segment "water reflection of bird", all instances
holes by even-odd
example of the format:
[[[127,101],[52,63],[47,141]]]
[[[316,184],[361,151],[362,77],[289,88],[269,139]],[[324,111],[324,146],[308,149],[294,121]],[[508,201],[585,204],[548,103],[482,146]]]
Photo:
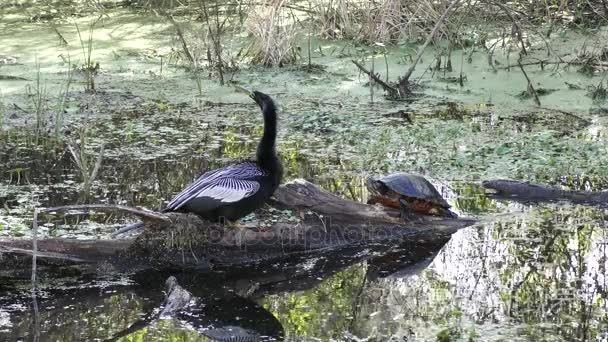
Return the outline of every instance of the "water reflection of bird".
[[[272,195],[280,183],[283,172],[283,167],[277,155],[275,146],[277,131],[277,110],[274,101],[266,94],[256,91],[247,91],[250,97],[260,106],[264,120],[264,132],[257,148],[256,160],[250,160],[209,171],[199,177],[171,200],[163,212],[191,212],[207,220],[218,221],[222,220],[233,221],[240,219],[263,205]],[[143,226],[144,225],[140,223],[125,227],[117,231],[113,235],[121,234]]]

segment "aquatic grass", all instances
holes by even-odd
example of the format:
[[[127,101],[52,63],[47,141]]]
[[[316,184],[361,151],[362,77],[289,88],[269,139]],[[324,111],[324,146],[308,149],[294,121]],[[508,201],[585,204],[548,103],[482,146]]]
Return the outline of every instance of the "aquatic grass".
[[[46,87],[46,81],[43,82],[40,70],[40,65],[38,61],[36,61],[36,78],[34,87],[28,84],[26,87],[26,95],[30,98],[36,121],[35,130],[35,138],[34,143],[38,145],[45,125],[44,120],[45,120],[44,116],[46,112],[47,106],[48,95]]]
[[[215,11],[212,19],[205,1],[199,1],[199,6],[203,14],[203,16],[208,32],[208,36],[212,43],[210,49],[208,46],[208,59],[209,67],[211,68],[215,67],[218,73],[220,81],[220,85],[224,86],[224,62],[222,56],[223,49],[222,44],[222,38],[224,34],[226,23],[229,17],[226,15],[220,23],[219,14],[220,10],[219,8],[220,4],[218,1],[215,5]]]
[[[79,129],[79,143],[71,141],[66,144],[69,151],[80,173],[82,183],[81,200],[83,203],[87,202],[90,195],[91,186],[97,177],[102,164],[104,153],[104,143],[99,147],[99,151],[96,158],[94,160],[87,150],[88,141],[87,128],[86,126]]]
[[[518,132],[509,125],[494,127],[484,127],[468,119],[462,121],[429,119],[406,126],[372,126],[368,124],[352,125],[341,131],[326,131],[323,138],[325,146],[323,155],[331,154],[331,145],[340,150],[340,163],[349,163],[353,172],[362,174],[404,171],[413,171],[427,173],[437,178],[457,180],[476,180],[498,178],[522,179],[544,183],[552,183],[566,175],[580,175],[599,176],[608,174],[608,147],[602,142],[584,140],[555,131],[540,131]],[[302,141],[307,141],[312,148],[302,152],[310,159],[318,158],[316,154],[320,152],[311,144],[316,140],[310,136],[315,133],[296,132]],[[297,138],[291,135],[289,140]]]
[[[252,40],[248,52],[252,59],[252,63],[267,66],[280,66],[296,62],[297,56],[295,42],[297,35],[297,28],[292,19],[287,15],[283,6],[287,0],[280,0],[276,2],[268,2],[266,6],[253,6],[249,15],[246,21],[246,29],[252,35]]]
[[[55,126],[54,133],[56,142],[60,142],[60,133],[63,126],[63,114],[65,110],[68,97],[70,89],[73,79],[73,70],[69,53],[68,54],[66,73],[66,79],[59,92],[59,100],[56,107],[55,120]]]
[[[85,63],[82,68],[85,73],[85,92],[94,92],[95,90],[94,76],[99,68],[99,64],[94,62],[92,59],[93,45],[93,35],[96,24],[101,20],[102,16],[100,16],[89,25],[88,32],[88,36],[85,42],[82,37],[81,32],[77,23],[75,25],[79,39],[82,52]]]
[[[607,75],[608,75],[608,72],[604,72],[604,75],[597,85],[593,85],[589,86],[588,92],[587,95],[596,103],[598,103],[605,102],[608,97],[608,81],[606,81],[606,85],[604,85],[604,80],[605,80]]]
[[[1,101],[0,103],[0,133],[2,133],[4,125],[4,119],[5,107],[3,103]]]

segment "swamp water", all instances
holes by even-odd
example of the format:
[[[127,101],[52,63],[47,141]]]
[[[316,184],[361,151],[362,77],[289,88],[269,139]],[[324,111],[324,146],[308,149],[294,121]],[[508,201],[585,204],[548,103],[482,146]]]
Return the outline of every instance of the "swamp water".
[[[226,328],[239,336],[266,339],[399,341],[604,340],[608,338],[606,209],[566,204],[523,204],[487,198],[479,185],[479,180],[504,177],[580,189],[600,190],[608,188],[607,114],[581,90],[570,90],[563,83],[596,84],[598,78],[584,78],[575,72],[528,71],[544,88],[556,90],[541,98],[544,110],[516,97],[526,86],[519,71],[488,71],[485,53],[473,54],[473,62],[462,64],[467,80],[463,89],[420,70],[416,77],[425,79],[424,96],[411,103],[385,101],[378,90],[371,104],[366,80],[349,61],[371,55],[369,50],[345,42],[314,41],[313,62],[326,68],[309,73],[303,66],[266,69],[252,67],[233,73],[233,81],[271,94],[282,107],[279,149],[287,171],[286,180],[303,177],[347,198],[365,201],[365,176],[398,171],[419,171],[433,177],[437,186],[461,216],[478,218],[480,223],[457,232],[439,252],[410,256],[408,246],[397,246],[387,255],[362,258],[357,253],[312,258],[304,263],[282,263],[196,274],[151,272],[92,280],[75,275],[58,280],[41,272],[37,316],[32,309],[27,268],[21,276],[0,277],[0,340],[104,340],[154,311],[163,300],[163,281],[172,274],[199,299],[196,315],[158,321],[127,336],[122,340],[212,340]],[[82,65],[84,58],[74,23],[56,24],[69,44],[61,47],[47,23],[23,23],[19,17],[7,15],[0,22],[0,54],[17,57],[17,63],[0,65],[0,74],[25,78],[0,81],[0,236],[30,238],[32,208],[72,204],[83,201],[144,206],[155,210],[203,170],[251,156],[262,129],[258,108],[250,100],[206,77],[194,75],[166,61],[177,46],[171,26],[163,20],[120,10],[103,19],[93,31],[92,56],[101,66],[95,78],[96,93],[83,93],[83,75],[76,72],[66,93],[68,63]],[[93,213],[86,216],[43,216],[39,233],[45,237],[106,238],[129,217]],[[87,195],[82,193],[83,175],[66,146],[67,141],[79,142],[81,154],[92,166],[103,144],[102,166]],[[388,50],[389,74],[393,78],[405,68],[398,57],[406,50]],[[45,128],[35,133],[36,117],[32,98],[45,90],[45,109],[39,113]],[[567,49],[583,37],[568,31],[555,40],[556,47]],[[59,133],[53,128],[54,113],[62,96],[66,96]],[[255,288],[262,277],[276,277],[276,285]],[[76,19],[84,35],[94,18]],[[299,276],[282,284],[281,274],[290,271]],[[383,65],[384,57],[377,55],[375,66]],[[429,51],[424,66],[432,60],[435,52]],[[408,114],[412,122],[396,112]]]

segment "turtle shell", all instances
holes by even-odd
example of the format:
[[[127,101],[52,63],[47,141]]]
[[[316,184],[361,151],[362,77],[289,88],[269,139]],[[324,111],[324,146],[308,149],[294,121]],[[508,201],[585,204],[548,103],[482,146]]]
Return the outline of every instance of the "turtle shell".
[[[396,195],[429,202],[432,204],[445,208],[450,208],[450,206],[432,184],[428,180],[421,176],[408,173],[395,173],[382,177],[373,179],[372,178],[370,184],[373,188],[369,190],[375,192],[382,196],[387,196]]]

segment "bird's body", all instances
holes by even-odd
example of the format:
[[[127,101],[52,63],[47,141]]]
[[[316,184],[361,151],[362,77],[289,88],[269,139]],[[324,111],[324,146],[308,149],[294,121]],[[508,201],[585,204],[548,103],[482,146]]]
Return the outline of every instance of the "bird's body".
[[[239,219],[259,208],[270,198],[281,182],[283,171],[282,165],[277,155],[275,146],[277,131],[277,120],[276,107],[273,101],[268,95],[255,91],[249,94],[260,105],[264,118],[264,132],[258,146],[255,160],[246,161],[209,171],[200,176],[172,199],[162,212],[178,212],[193,213],[205,219],[213,221],[234,221]],[[140,224],[126,227],[117,231],[113,235],[121,234],[142,226]]]
[[[246,161],[238,164],[231,165],[227,167],[206,172],[175,197],[167,206],[165,211],[190,212],[208,220],[217,221],[224,219],[230,221],[234,221],[250,213],[261,206],[274,192],[278,186],[280,179],[267,170],[262,169],[255,161]]]

